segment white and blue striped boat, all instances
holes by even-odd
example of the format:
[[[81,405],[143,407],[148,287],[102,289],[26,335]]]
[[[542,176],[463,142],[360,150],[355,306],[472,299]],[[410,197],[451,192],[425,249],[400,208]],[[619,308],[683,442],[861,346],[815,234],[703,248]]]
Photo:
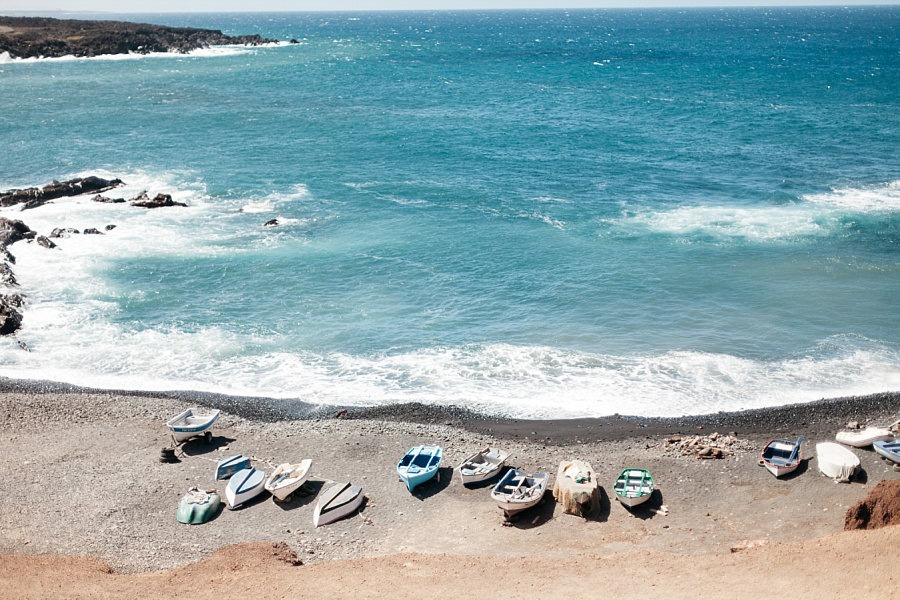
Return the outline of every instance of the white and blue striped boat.
[[[873,444],[874,449],[878,454],[895,463],[900,465],[900,441],[896,440],[889,441],[887,440],[879,441],[874,441]]]
[[[265,472],[252,468],[240,470],[233,475],[226,489],[226,502],[229,509],[234,509],[255,497],[264,491],[265,476]]]
[[[442,457],[442,448],[438,446],[417,446],[410,449],[399,462],[397,466],[397,473],[406,484],[410,492],[417,486],[433,478],[437,473]]]
[[[211,428],[218,418],[220,414],[220,410],[213,410],[205,414],[201,414],[197,408],[190,408],[171,419],[166,423],[176,443],[180,443],[196,436],[204,436],[208,443],[211,439]]]
[[[241,455],[236,455],[221,460],[216,463],[215,480],[222,480],[230,478],[237,472],[251,467],[251,458]]]

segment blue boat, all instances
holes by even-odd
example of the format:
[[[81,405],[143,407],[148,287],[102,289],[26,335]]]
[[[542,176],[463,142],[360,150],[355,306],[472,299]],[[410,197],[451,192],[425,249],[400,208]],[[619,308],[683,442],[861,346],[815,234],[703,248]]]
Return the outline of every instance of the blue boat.
[[[878,454],[895,463],[900,465],[900,441],[895,440],[889,441],[885,440],[881,441],[874,441],[873,444],[874,449]]]
[[[230,478],[238,471],[250,468],[250,458],[242,455],[236,455],[218,461],[216,466],[215,477],[216,480],[222,480]]]
[[[417,446],[410,449],[399,462],[397,466],[397,473],[411,492],[417,486],[433,478],[437,473],[442,457],[442,448],[438,446]]]

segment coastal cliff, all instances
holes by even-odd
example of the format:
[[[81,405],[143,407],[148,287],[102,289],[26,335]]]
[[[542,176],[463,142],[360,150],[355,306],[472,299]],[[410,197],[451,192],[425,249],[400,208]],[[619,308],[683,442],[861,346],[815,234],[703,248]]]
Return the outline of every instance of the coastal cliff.
[[[85,57],[114,54],[165,52],[187,53],[193,50],[212,46],[237,44],[258,45],[277,41],[256,35],[228,36],[217,30],[180,27],[169,27],[149,24],[113,21],[68,20],[31,17],[0,17],[0,54],[7,53],[13,58],[50,57],[72,56]]]

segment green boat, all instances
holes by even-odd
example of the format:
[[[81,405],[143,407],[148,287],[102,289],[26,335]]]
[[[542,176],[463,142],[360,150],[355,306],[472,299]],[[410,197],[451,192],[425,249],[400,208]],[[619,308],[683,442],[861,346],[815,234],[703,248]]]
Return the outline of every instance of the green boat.
[[[644,469],[630,468],[623,470],[618,477],[614,485],[614,489],[615,497],[625,506],[631,508],[641,504],[649,500],[653,493],[654,487],[653,479],[649,471]]]
[[[177,513],[177,520],[182,523],[189,524],[201,524],[207,522],[216,516],[220,505],[220,496],[214,491],[207,492],[193,486],[182,499],[179,505]]]

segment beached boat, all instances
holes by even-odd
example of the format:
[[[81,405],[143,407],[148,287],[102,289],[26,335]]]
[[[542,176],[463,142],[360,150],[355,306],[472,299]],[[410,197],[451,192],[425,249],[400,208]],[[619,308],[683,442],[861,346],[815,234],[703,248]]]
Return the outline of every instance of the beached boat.
[[[816,444],[816,456],[819,470],[825,475],[839,482],[849,482],[860,466],[859,458],[851,451],[846,447],[836,443],[830,442]]]
[[[204,491],[192,486],[181,500],[177,512],[177,520],[182,523],[189,524],[202,524],[212,519],[217,513],[220,506],[220,499],[219,494],[214,491]]]
[[[220,414],[220,410],[213,410],[208,413],[200,413],[198,408],[189,408],[175,417],[169,420],[166,424],[170,431],[176,443],[180,443],[196,436],[204,436],[207,442],[211,441],[211,428],[218,418]]]
[[[509,456],[509,452],[502,450],[488,447],[465,459],[462,464],[458,467],[458,471],[463,484],[468,485],[486,481],[499,474]]]
[[[215,474],[216,480],[222,480],[230,478],[237,472],[251,467],[251,458],[241,455],[236,455],[221,460],[217,462]]]
[[[841,443],[847,445],[860,448],[866,447],[871,445],[876,441],[884,441],[893,440],[894,437],[889,428],[881,427],[869,427],[856,431],[842,431],[836,434],[836,440]]]
[[[599,485],[595,473],[590,464],[580,460],[562,461],[559,466],[553,490],[554,498],[562,505],[564,513],[583,516],[599,510]]]
[[[894,440],[889,441],[887,440],[879,440],[872,443],[875,451],[880,455],[895,463],[900,464],[900,441]]]
[[[768,442],[762,451],[760,457],[763,464],[776,478],[790,473],[796,470],[802,462],[802,456],[801,445],[803,438],[801,435],[795,442],[784,440],[773,439]]]
[[[350,483],[337,483],[326,491],[317,503],[314,510],[313,522],[316,527],[331,523],[350,515],[356,511],[362,503],[364,499],[361,487]]]
[[[549,477],[548,473],[537,473],[530,475],[519,469],[509,469],[492,490],[491,497],[503,511],[506,518],[539,504],[547,488]]]
[[[399,462],[397,466],[397,473],[411,492],[417,486],[433,478],[437,473],[442,457],[442,448],[438,446],[417,446],[410,449]]]
[[[265,484],[265,489],[271,493],[276,500],[283,500],[305,483],[308,477],[312,459],[305,459],[298,463],[294,464],[286,463],[279,465],[271,474]]]
[[[654,488],[653,478],[648,470],[642,469],[629,468],[623,470],[617,478],[613,488],[616,499],[625,506],[631,508],[644,503],[649,500],[652,495]]]
[[[239,471],[232,476],[226,489],[226,501],[228,508],[232,510],[257,496],[264,491],[265,476],[265,472],[254,468],[250,468]]]

